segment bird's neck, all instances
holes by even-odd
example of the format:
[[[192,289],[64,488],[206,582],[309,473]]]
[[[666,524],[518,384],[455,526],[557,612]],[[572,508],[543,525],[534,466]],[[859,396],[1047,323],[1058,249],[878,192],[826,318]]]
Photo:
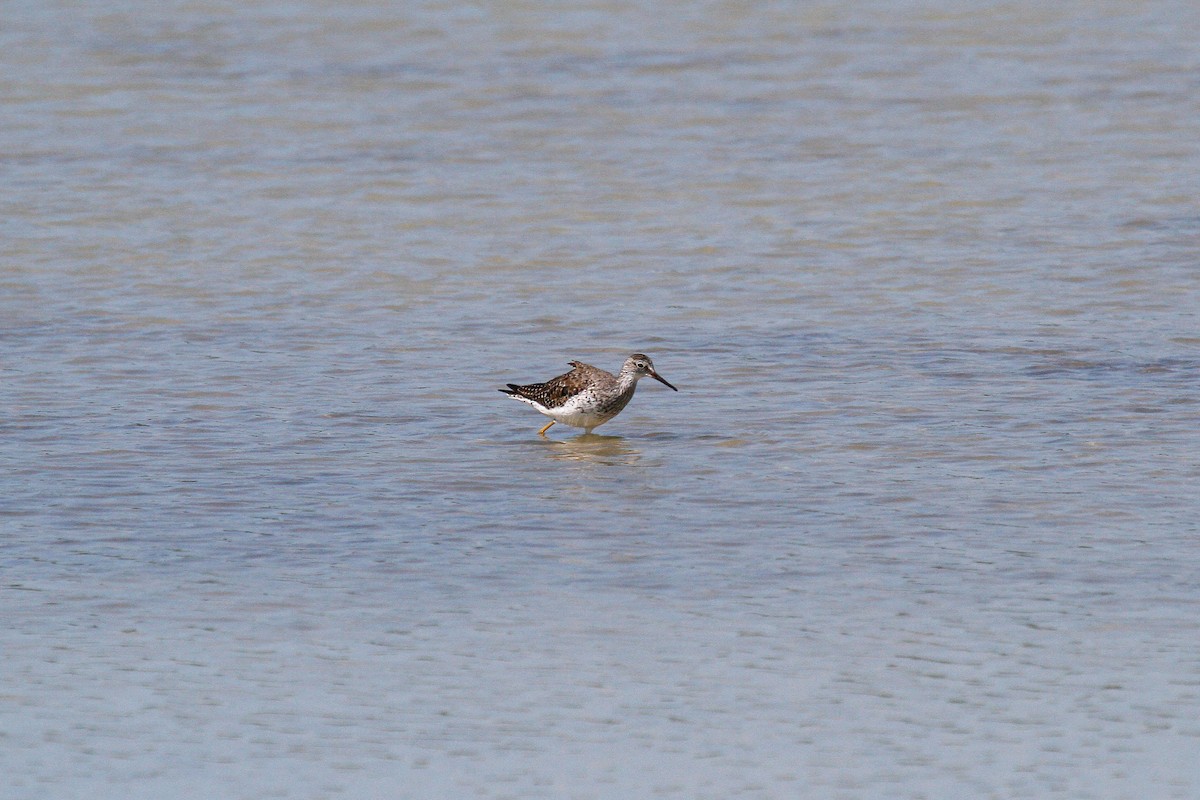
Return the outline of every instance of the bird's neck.
[[[622,392],[628,391],[636,386],[638,381],[641,376],[632,371],[627,371],[623,370],[617,375],[617,380]]]

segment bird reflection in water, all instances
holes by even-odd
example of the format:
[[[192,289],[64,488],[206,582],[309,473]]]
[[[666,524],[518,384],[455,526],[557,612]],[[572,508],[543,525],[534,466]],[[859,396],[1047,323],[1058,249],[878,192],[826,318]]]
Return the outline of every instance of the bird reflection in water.
[[[622,465],[633,466],[640,462],[642,452],[628,444],[624,437],[593,434],[583,434],[578,436],[561,440],[544,440],[547,455],[555,460],[609,465]]]

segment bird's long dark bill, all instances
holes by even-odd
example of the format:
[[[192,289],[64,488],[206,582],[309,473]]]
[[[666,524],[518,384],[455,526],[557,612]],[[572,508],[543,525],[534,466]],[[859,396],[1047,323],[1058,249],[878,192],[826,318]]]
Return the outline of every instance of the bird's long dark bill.
[[[654,378],[665,385],[673,390],[678,391],[676,387],[675,387],[670,383],[655,372],[648,373]]]

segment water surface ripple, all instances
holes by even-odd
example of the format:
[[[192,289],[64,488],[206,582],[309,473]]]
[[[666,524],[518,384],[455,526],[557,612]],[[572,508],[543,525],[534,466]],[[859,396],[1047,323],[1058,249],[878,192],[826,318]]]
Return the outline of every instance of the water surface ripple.
[[[22,4],[0,29],[0,233],[0,604],[0,766],[2,798],[322,797],[483,798],[1194,798],[1200,790],[1200,581],[1198,552],[1200,153],[1200,16],[1181,3],[827,3],[503,4],[272,2],[133,3]],[[629,408],[590,438],[558,425],[540,439],[541,416],[495,392],[507,382],[546,380],[576,358],[614,370],[631,351],[646,351],[679,392],[645,381]]]

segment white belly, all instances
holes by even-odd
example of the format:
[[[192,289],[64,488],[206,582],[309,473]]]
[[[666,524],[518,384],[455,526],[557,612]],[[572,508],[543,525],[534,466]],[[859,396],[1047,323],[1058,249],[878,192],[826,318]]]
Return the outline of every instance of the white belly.
[[[609,420],[612,416],[599,414],[594,409],[578,408],[573,403],[553,409],[537,409],[543,414],[553,419],[559,423],[574,427],[585,428],[594,428]]]
[[[610,420],[616,414],[601,412],[598,406],[597,398],[589,392],[584,392],[563,405],[552,409],[548,409],[535,405],[540,412],[559,423],[574,427],[589,429],[596,427]]]

